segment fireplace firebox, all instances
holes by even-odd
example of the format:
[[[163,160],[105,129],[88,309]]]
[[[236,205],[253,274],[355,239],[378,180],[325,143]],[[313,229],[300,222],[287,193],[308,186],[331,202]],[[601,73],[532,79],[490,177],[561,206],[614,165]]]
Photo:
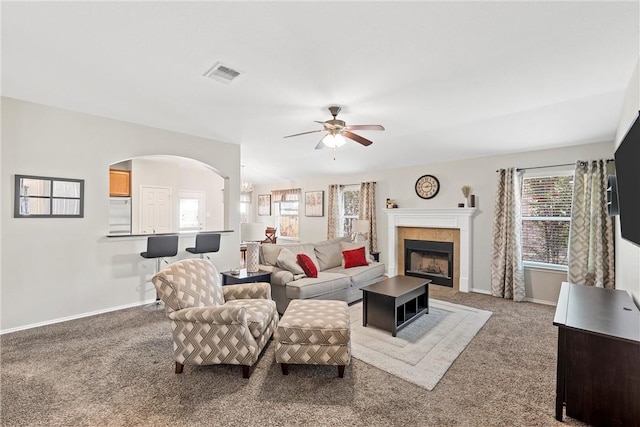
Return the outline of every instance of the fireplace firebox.
[[[424,278],[432,280],[432,283],[449,287],[453,287],[453,256],[454,250],[452,242],[446,242],[404,239],[405,263],[405,275]]]

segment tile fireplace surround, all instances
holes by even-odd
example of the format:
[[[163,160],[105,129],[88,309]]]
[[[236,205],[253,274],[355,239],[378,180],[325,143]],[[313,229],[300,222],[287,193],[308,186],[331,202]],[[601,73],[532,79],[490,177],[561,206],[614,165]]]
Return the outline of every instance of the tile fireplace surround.
[[[478,208],[432,209],[410,208],[384,209],[384,211],[388,218],[388,273],[390,277],[398,275],[398,227],[435,228],[460,229],[459,292],[469,292],[472,287],[471,269],[472,265],[472,219]]]

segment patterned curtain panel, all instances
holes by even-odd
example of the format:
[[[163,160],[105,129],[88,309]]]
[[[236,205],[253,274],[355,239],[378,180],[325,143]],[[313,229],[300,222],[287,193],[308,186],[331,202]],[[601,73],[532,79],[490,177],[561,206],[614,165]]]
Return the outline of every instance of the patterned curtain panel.
[[[369,248],[371,252],[377,252],[377,235],[376,212],[376,207],[375,200],[376,196],[375,192],[376,184],[375,182],[362,182],[360,189],[360,198],[359,219],[364,220],[369,220],[370,224],[369,237],[370,235],[369,244]]]
[[[492,251],[491,282],[491,292],[494,296],[521,301],[525,299],[524,273],[522,257],[521,195],[522,173],[513,168],[501,169],[497,172],[498,177],[493,226]]]
[[[340,199],[341,185],[334,184],[329,186],[328,195],[328,220],[327,239],[333,239],[340,236],[340,225],[339,221],[340,217]]]
[[[295,189],[271,190],[272,200],[273,203],[277,203],[283,201],[291,201],[300,200],[301,188],[293,188]]]
[[[608,216],[606,191],[607,185],[606,160],[580,161],[576,162],[569,241],[568,282],[607,288],[615,288],[614,245],[613,220]]]

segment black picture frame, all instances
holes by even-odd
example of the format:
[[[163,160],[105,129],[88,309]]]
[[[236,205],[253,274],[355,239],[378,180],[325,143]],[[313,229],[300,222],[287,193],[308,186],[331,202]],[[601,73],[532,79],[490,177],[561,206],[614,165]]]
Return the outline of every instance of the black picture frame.
[[[41,176],[21,175],[16,174],[14,192],[14,218],[84,218],[84,180]]]

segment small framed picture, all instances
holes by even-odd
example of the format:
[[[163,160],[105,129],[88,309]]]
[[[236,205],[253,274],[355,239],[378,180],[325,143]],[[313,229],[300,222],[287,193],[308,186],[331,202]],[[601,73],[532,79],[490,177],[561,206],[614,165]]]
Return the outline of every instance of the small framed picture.
[[[270,216],[271,214],[271,197],[270,193],[265,195],[258,195],[258,215],[261,216]]]
[[[310,217],[324,217],[324,191],[311,191],[305,193],[305,216]]]

